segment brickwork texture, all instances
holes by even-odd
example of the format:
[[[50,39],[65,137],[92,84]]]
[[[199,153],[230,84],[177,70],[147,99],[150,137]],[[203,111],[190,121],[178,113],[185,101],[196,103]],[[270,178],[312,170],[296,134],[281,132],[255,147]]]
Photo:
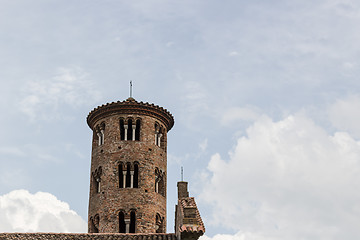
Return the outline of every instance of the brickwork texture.
[[[112,233],[121,233],[120,218],[120,212],[124,213],[124,219],[130,221],[130,213],[135,212],[135,233],[145,233],[166,232],[166,187],[167,157],[166,153],[167,141],[167,132],[173,124],[173,119],[170,113],[163,109],[156,106],[139,103],[132,99],[126,101],[103,106],[96,109],[88,115],[89,126],[93,130],[91,172],[94,176],[96,171],[101,167],[101,174],[99,178],[100,192],[97,186],[97,181],[95,177],[90,177],[90,189],[88,219],[89,232]],[[133,172],[135,163],[138,167],[137,179],[131,180],[137,183],[137,187],[123,187],[123,174],[119,167],[121,165],[125,170],[129,165]],[[120,122],[127,127],[130,118],[135,128],[140,128],[138,140],[132,139],[125,140],[120,131],[125,131]],[[162,193],[156,190],[156,170],[162,173],[162,185],[157,187],[162,187]],[[156,226],[157,220],[156,215],[160,216],[162,229]],[[99,144],[100,139],[99,134],[103,134],[103,143]],[[135,126],[137,119],[141,124]],[[92,121],[92,117],[96,115],[98,117]],[[166,117],[170,123],[163,121]],[[124,107],[119,109],[117,105]],[[126,136],[132,137],[131,133]],[[133,131],[129,127],[128,131]]]

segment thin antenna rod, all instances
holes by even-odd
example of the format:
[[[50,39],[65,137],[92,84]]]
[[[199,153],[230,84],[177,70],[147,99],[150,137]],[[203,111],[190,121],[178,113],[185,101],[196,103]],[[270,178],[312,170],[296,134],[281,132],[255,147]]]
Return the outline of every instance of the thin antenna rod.
[[[130,97],[132,97],[132,81],[130,81]]]
[[[181,181],[183,181],[183,167],[181,167]]]

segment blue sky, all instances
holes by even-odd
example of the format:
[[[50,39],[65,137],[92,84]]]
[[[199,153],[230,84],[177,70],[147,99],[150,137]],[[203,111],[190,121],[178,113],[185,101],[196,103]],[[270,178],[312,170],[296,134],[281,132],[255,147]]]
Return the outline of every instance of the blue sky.
[[[15,1],[0,1],[0,80],[0,103],[2,134],[0,141],[0,231],[86,231],[91,143],[91,132],[86,123],[86,116],[93,108],[104,103],[126,99],[129,95],[129,80],[134,82],[133,96],[139,101],[154,103],[166,108],[175,116],[175,125],[168,136],[168,232],[173,232],[174,206],[176,202],[176,183],[180,178],[180,166],[184,167],[185,180],[189,181],[190,195],[195,196],[207,229],[205,239],[257,240],[268,239],[359,239],[358,224],[360,220],[360,163],[360,93],[360,31],[360,3],[353,0],[283,1],[201,1],[168,1],[158,0],[136,1],[93,0],[89,1],[19,0]]]

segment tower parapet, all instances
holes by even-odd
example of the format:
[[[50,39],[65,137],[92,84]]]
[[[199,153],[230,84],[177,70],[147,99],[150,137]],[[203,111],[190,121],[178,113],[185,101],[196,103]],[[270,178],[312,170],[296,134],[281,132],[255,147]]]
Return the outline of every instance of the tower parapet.
[[[117,114],[120,112],[123,114],[142,114],[156,118],[163,123],[166,127],[168,132],[174,125],[174,119],[171,113],[162,107],[153,104],[141,102],[137,102],[134,98],[131,97],[124,101],[119,101],[105,104],[94,109],[90,112],[87,118],[87,122],[90,128],[93,129],[94,125],[98,120],[107,116]]]

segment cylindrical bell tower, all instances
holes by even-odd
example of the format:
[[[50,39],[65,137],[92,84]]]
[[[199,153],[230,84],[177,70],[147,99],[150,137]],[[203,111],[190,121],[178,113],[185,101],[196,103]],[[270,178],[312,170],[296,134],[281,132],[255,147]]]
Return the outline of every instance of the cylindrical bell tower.
[[[88,233],[166,233],[166,206],[167,144],[167,132],[174,126],[174,117],[165,109],[150,103],[137,102],[134,98],[129,98],[125,101],[109,103],[96,108],[90,112],[87,118],[87,123],[93,132],[91,164],[90,189],[88,219]]]

